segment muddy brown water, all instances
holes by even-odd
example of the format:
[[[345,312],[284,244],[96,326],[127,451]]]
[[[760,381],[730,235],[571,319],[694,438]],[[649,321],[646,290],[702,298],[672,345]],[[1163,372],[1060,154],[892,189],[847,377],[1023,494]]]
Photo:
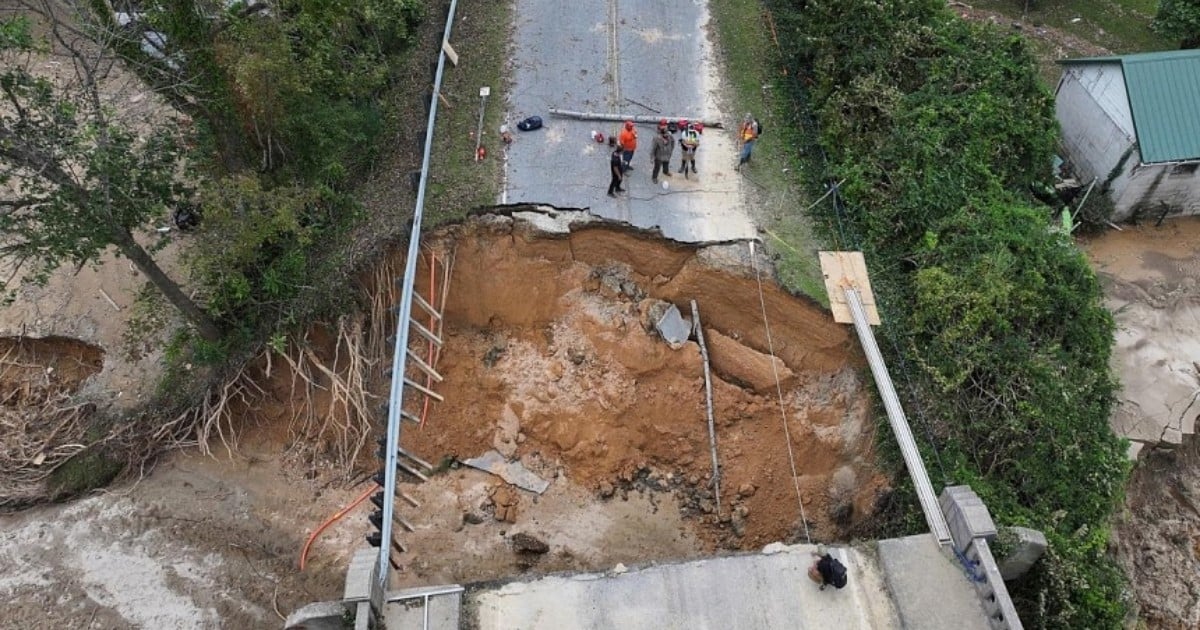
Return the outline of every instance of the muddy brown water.
[[[1123,383],[1113,425],[1140,438],[1139,429],[1150,425],[1149,437],[1158,438],[1166,415],[1173,422],[1200,417],[1200,368],[1197,342],[1200,333],[1200,216],[1134,225],[1086,239],[1082,244],[1102,282],[1107,306],[1114,311],[1119,340],[1113,364]],[[1128,486],[1124,509],[1115,518],[1112,549],[1128,575],[1140,617],[1149,629],[1178,630],[1200,627],[1200,595],[1195,578],[1200,571],[1200,446],[1194,435],[1183,438],[1183,445],[1173,448],[1143,447]]]

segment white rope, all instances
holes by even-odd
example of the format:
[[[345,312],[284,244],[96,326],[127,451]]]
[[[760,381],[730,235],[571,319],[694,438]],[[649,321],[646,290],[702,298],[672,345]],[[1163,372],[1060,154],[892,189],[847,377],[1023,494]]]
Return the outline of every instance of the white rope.
[[[754,241],[749,241],[751,262],[757,282],[764,328],[774,376],[784,432],[792,478],[806,539],[810,545],[812,542],[798,481],[797,471],[780,379],[765,304],[765,300],[760,273],[757,266]]]

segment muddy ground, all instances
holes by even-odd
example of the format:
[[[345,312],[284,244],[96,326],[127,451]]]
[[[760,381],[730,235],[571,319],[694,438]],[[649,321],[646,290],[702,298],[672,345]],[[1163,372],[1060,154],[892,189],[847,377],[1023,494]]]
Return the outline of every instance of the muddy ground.
[[[1147,627],[1174,630],[1200,626],[1200,510],[1200,445],[1192,434],[1200,409],[1200,257],[1200,218],[1191,217],[1124,227],[1123,231],[1110,231],[1082,243],[1104,286],[1107,306],[1113,311],[1118,328],[1113,364],[1123,384],[1113,422],[1114,430],[1135,440],[1133,452],[1140,454],[1128,488],[1124,510],[1116,520],[1114,550],[1130,578],[1136,601]]]

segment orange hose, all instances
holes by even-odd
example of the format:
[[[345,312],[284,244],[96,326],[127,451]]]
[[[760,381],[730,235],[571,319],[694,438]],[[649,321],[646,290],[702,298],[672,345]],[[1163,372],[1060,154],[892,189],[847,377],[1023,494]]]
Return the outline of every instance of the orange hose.
[[[378,484],[371,484],[373,485],[348,505],[333,515],[328,518],[317,528],[311,533],[303,547],[299,560],[299,570],[304,571],[306,564],[307,556],[313,543],[325,529],[344,516],[368,498],[373,493],[379,489]]]
[[[341,510],[328,518],[310,534],[303,547],[299,561],[299,567],[302,572],[305,568],[307,556],[312,545],[324,530],[343,517],[369,497],[373,493],[379,489],[379,485],[374,485]],[[436,276],[435,272],[436,256],[431,254],[429,263],[430,275],[430,299],[432,304],[436,294]],[[429,407],[429,397],[425,396],[419,427],[424,427]],[[430,365],[434,364],[435,345],[431,340],[428,344],[428,361]],[[431,313],[430,318],[430,331],[436,326],[436,319]],[[426,387],[432,387],[432,376],[426,374]]]

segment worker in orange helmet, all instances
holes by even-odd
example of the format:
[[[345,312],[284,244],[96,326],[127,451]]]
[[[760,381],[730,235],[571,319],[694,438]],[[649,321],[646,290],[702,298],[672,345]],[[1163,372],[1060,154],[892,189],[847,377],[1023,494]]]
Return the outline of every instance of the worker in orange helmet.
[[[623,128],[618,137],[618,142],[623,152],[624,170],[631,170],[631,161],[637,146],[637,133],[632,120],[626,120]]]

